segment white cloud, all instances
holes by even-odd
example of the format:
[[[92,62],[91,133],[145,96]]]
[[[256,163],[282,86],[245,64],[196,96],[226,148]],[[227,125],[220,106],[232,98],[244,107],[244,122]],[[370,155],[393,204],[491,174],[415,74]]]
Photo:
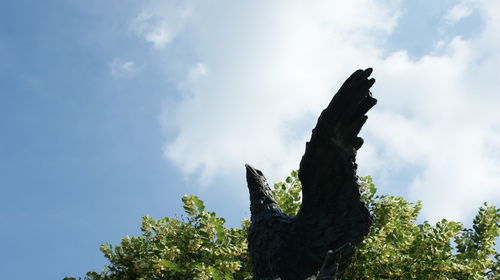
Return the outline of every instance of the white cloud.
[[[500,112],[497,108],[500,98],[497,94],[500,88],[493,66],[500,64],[500,56],[493,50],[499,47],[500,39],[492,35],[500,31],[495,17],[500,11],[500,5],[486,1],[477,4],[485,26],[481,32],[467,41],[457,36],[443,45],[438,55],[429,55],[412,62],[403,50],[381,60],[375,75],[380,79],[374,93],[379,96],[379,108],[370,114],[370,119],[365,128],[368,141],[375,141],[370,146],[369,153],[364,157],[371,161],[361,162],[368,165],[367,170],[384,177],[383,181],[388,182],[407,166],[416,168],[414,181],[409,182],[409,198],[413,200],[424,200],[423,216],[433,221],[445,217],[450,219],[469,220],[479,206],[485,201],[497,204],[500,200],[500,154]]]
[[[201,89],[197,87],[201,79],[208,74],[208,70],[206,66],[202,63],[196,63],[189,71],[185,79],[179,83],[178,90],[186,94],[192,94],[199,93]]]
[[[153,14],[146,12],[142,12],[135,18],[132,24],[134,31],[146,41],[152,43],[154,47],[159,49],[164,47],[166,44],[170,43],[173,38],[173,35],[167,23],[162,17],[154,16]]]
[[[458,22],[464,18],[467,17],[472,14],[473,9],[473,2],[469,0],[463,0],[451,8],[445,16],[445,20],[450,24],[454,24]]]
[[[140,67],[133,61],[129,60],[125,60],[118,58],[114,58],[113,62],[111,64],[111,74],[116,78],[121,78],[125,77],[129,78],[134,76],[135,75],[140,71]]]
[[[293,128],[286,125],[307,116],[316,115],[331,97],[331,91],[353,70],[349,58],[360,56],[354,64],[366,66],[360,55],[377,57],[377,49],[372,47],[378,36],[390,33],[394,25],[396,16],[388,9],[371,1],[360,1],[379,13],[363,12],[355,7],[360,3],[343,6],[326,0],[321,7],[297,2],[287,6],[264,4],[239,7],[240,3],[226,5],[223,13],[217,12],[220,7],[213,5],[198,8],[193,17],[196,22],[203,22],[202,26],[191,26],[190,33],[197,39],[193,44],[200,55],[200,60],[206,68],[202,77],[193,78],[193,70],[189,70],[186,80],[181,83],[183,89],[190,85],[190,93],[167,120],[178,125],[178,137],[168,144],[165,149],[167,157],[189,174],[200,171],[205,179],[217,175],[239,174],[244,163],[248,162],[261,168],[275,180],[297,167],[310,127],[293,140],[286,137]],[[350,10],[354,17],[345,16],[345,9]],[[354,37],[350,30],[359,30]]]
[[[132,22],[132,30],[140,37],[146,41],[153,44],[153,47],[157,49],[162,49],[170,43],[181,30],[188,14],[188,10],[177,5],[172,1],[164,1],[159,5],[154,3],[146,8],[146,9],[137,15]]]
[[[479,1],[474,7],[485,22],[481,33],[467,40],[457,37],[450,40],[444,38],[433,53],[414,60],[403,50],[388,54],[383,47],[397,24],[401,2],[397,1],[358,0],[346,2],[330,1],[292,1],[284,5],[281,1],[224,2],[212,3],[197,2],[191,6],[189,21],[184,26],[197,61],[186,73],[186,78],[180,82],[181,100],[177,107],[168,109],[163,120],[164,124],[174,136],[165,144],[165,156],[188,175],[200,176],[202,182],[217,177],[242,177],[244,163],[248,162],[263,170],[273,181],[281,179],[291,170],[297,167],[316,118],[346,77],[357,68],[374,66],[377,80],[373,90],[379,100],[363,132],[366,142],[359,155],[360,172],[369,172],[394,189],[394,178],[402,175],[412,179],[400,188],[406,188],[411,200],[424,200],[424,217],[433,220],[443,217],[458,219],[470,218],[482,201],[498,202],[500,198],[496,181],[500,183],[500,112],[495,106],[500,103],[496,66],[500,61],[497,51],[499,46],[499,5],[494,1]],[[468,13],[453,11],[454,7],[442,17],[457,21]],[[409,167],[415,167],[411,174],[401,174]]]

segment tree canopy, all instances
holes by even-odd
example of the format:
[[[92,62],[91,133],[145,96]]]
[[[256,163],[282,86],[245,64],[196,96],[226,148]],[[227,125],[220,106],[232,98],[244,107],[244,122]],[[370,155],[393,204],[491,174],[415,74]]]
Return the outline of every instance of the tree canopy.
[[[500,212],[496,207],[485,203],[479,210],[470,228],[464,227],[462,223],[443,219],[435,224],[417,222],[417,218],[422,206],[421,202],[411,203],[400,197],[378,194],[370,176],[360,178],[361,194],[373,217],[374,223],[368,236],[357,249],[352,262],[341,279],[458,279],[498,279],[500,254],[495,250],[495,240],[500,234]],[[156,220],[148,216],[142,218],[141,235],[136,237],[123,237],[119,246],[104,244],[99,248],[109,262],[101,272],[88,272],[85,280],[154,280],[158,279],[241,280],[252,279],[250,261],[247,252],[246,238],[249,221],[244,219],[240,228],[231,228],[224,226],[225,220],[214,213],[206,210],[203,201],[192,195],[182,197],[186,217],[181,219],[167,218]],[[274,185],[273,195],[284,212],[289,215],[295,215],[301,206],[301,186],[297,171],[293,171],[285,180]],[[76,279],[68,277],[64,280]]]

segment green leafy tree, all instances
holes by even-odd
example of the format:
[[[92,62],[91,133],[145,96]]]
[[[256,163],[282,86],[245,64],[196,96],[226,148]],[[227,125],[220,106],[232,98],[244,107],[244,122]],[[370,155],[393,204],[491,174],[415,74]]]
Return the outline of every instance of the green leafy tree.
[[[360,178],[363,183],[362,194],[374,218],[374,224],[369,235],[357,250],[352,263],[345,275],[345,279],[497,279],[498,265],[498,255],[495,251],[495,240],[500,233],[500,213],[494,206],[490,206],[485,203],[480,209],[474,220],[472,229],[467,229],[460,223],[443,219],[434,225],[427,223],[417,224],[416,220],[421,209],[421,202],[410,203],[399,197],[378,195],[370,177]]]
[[[361,195],[373,216],[374,224],[370,233],[357,250],[352,263],[344,274],[343,279],[486,279],[498,279],[500,255],[495,250],[495,239],[500,235],[500,211],[494,206],[485,204],[479,210],[470,229],[457,222],[442,220],[434,225],[425,222],[418,225],[417,218],[421,208],[421,202],[411,203],[400,197],[379,195],[370,177],[361,177],[360,181],[361,185]],[[195,196],[184,196],[182,198],[187,219],[176,219],[166,218],[158,220],[145,216],[142,220],[142,236],[122,238],[120,246],[102,245],[101,250],[109,261],[102,272],[89,272],[84,279],[91,280],[174,279],[252,279],[250,263],[247,253],[246,234],[249,222],[244,220],[241,228],[228,228],[224,226],[224,219],[218,217],[212,212],[207,212],[202,201]],[[295,215],[301,207],[301,186],[297,171],[293,171],[289,177],[273,186],[274,197],[284,212],[289,215]]]
[[[101,245],[100,249],[109,262],[101,273],[89,272],[85,278],[89,280],[132,280],[185,279],[208,280],[251,279],[248,266],[246,235],[248,224],[247,220],[243,222],[242,228],[228,228],[224,226],[225,220],[206,210],[203,202],[197,196],[184,196],[182,200],[187,218],[181,219],[164,218],[156,220],[148,216],[143,217],[141,229],[143,235],[136,237],[123,237],[119,246],[113,246],[109,244]],[[75,278],[64,278],[69,280]]]

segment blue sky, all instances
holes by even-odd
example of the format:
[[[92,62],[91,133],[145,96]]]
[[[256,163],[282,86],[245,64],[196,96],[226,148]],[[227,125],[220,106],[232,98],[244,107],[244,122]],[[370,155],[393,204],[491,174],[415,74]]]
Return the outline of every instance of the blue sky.
[[[366,141],[358,157],[360,173],[373,175],[380,192],[399,195],[424,202],[423,219],[434,221],[443,217],[468,222],[484,200],[498,205],[500,173],[500,127],[498,62],[500,6],[496,1],[387,1],[362,0],[345,3],[329,1],[240,1],[216,1],[209,4],[203,1],[43,1],[9,0],[0,2],[0,247],[0,270],[6,279],[60,279],[65,276],[83,276],[88,270],[100,270],[106,262],[97,248],[106,241],[116,245],[122,236],[138,234],[140,216],[147,214],[158,217],[182,215],[180,198],[184,194],[196,194],[206,201],[207,207],[227,219],[230,226],[238,226],[240,219],[249,216],[243,164],[247,162],[262,169],[271,182],[283,179],[298,163],[317,116],[346,77],[355,69],[373,66],[377,82],[372,91],[379,100],[362,133]]]

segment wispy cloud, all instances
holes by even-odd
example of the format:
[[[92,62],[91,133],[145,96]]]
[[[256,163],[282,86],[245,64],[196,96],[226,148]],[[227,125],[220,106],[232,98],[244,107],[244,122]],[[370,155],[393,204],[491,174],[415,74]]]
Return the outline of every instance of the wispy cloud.
[[[458,37],[450,39],[444,37],[431,54],[413,60],[404,49],[388,54],[384,46],[397,24],[402,2],[360,0],[346,2],[328,1],[292,1],[283,6],[281,1],[223,2],[193,4],[191,18],[185,28],[190,37],[182,37],[196,55],[197,63],[185,70],[186,78],[180,82],[180,91],[185,93],[177,107],[166,113],[163,121],[174,136],[165,144],[165,156],[186,174],[198,176],[204,181],[219,176],[241,176],[243,163],[249,162],[264,170],[274,180],[280,179],[297,166],[316,118],[345,78],[355,69],[373,66],[377,80],[373,90],[379,100],[363,132],[366,142],[359,155],[360,172],[374,175],[388,191],[403,187],[411,200],[424,200],[424,217],[433,220],[443,217],[461,219],[468,218],[483,201],[500,201],[497,183],[500,179],[500,114],[495,105],[500,103],[496,66],[500,61],[497,51],[500,41],[496,35],[500,32],[500,8],[496,1],[478,1],[473,7],[485,22],[482,31],[469,39]],[[457,21],[471,13],[454,6],[442,19]],[[396,185],[395,178],[406,177],[406,185]]]
[[[132,22],[131,27],[136,34],[147,42],[152,43],[155,49],[162,49],[170,43],[181,30],[188,14],[188,10],[175,4],[173,1],[166,1],[155,5],[154,3],[136,16]]]
[[[146,12],[142,12],[135,18],[132,24],[132,27],[137,34],[145,40],[153,44],[154,47],[159,49],[164,47],[164,46],[172,41],[174,34],[163,17],[156,16],[151,13]]]
[[[113,77],[118,78],[129,78],[135,76],[139,71],[140,73],[140,67],[133,61],[129,60],[125,60],[118,58],[114,58],[114,59],[111,64],[111,73]]]
[[[450,24],[454,24],[458,22],[464,18],[469,16],[472,14],[474,7],[473,8],[474,3],[473,1],[467,0],[462,0],[457,4],[450,9],[449,9],[447,13],[444,17],[445,21]]]

